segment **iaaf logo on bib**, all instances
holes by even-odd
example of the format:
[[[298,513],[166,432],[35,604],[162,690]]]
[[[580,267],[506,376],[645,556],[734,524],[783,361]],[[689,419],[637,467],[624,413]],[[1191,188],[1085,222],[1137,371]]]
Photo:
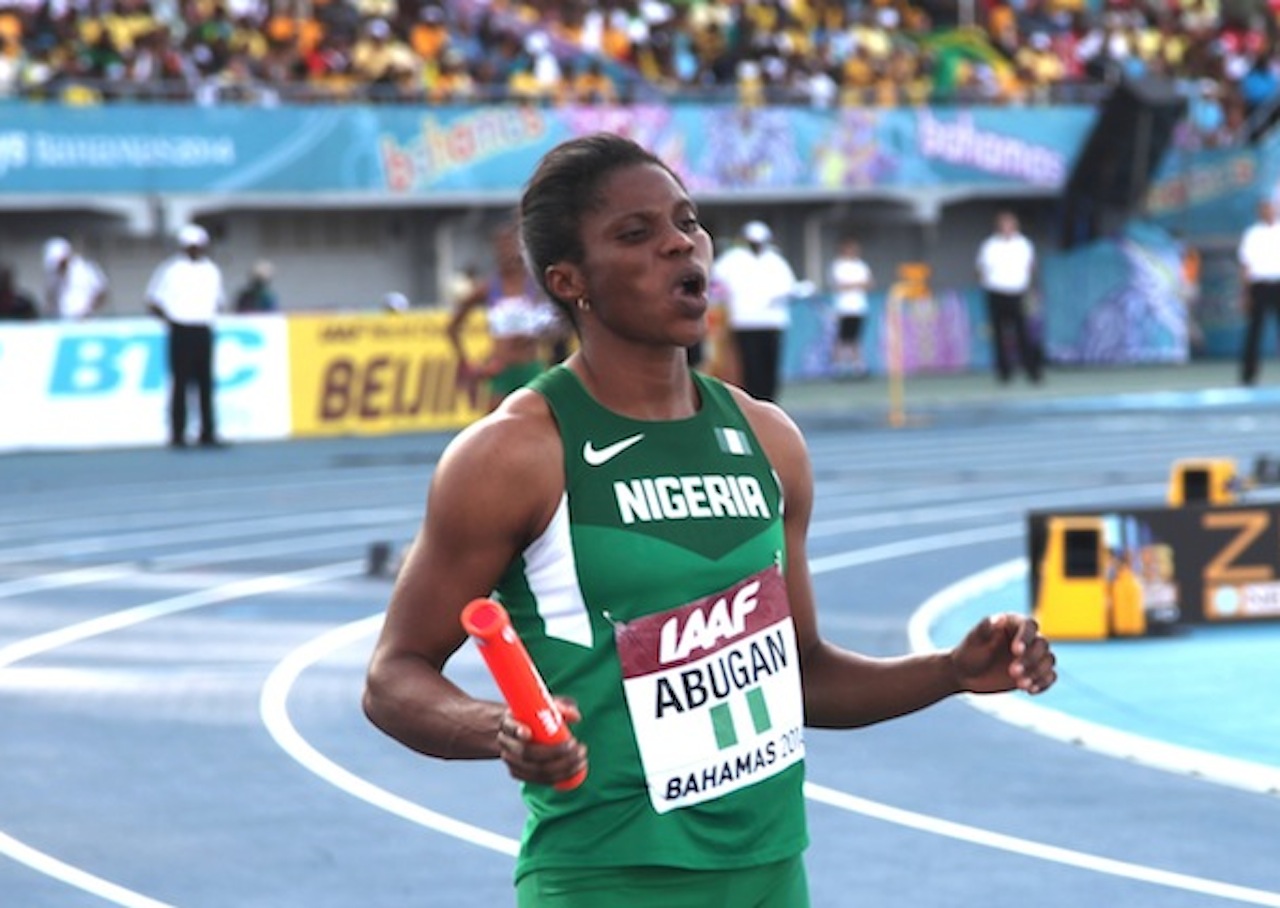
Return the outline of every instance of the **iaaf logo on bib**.
[[[746,618],[758,607],[761,582],[756,580],[748,583],[729,596],[719,598],[706,610],[700,608],[690,611],[682,627],[680,615],[673,616],[664,623],[660,631],[659,660],[664,665],[686,659],[694,650],[713,650],[721,641],[740,636],[746,629]]]

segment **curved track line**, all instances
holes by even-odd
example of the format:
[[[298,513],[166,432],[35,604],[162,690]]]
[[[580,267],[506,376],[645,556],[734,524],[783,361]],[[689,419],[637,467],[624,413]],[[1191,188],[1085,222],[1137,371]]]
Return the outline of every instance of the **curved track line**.
[[[260,701],[263,720],[275,740],[291,756],[310,771],[349,794],[410,821],[479,846],[514,857],[518,848],[517,841],[451,818],[391,794],[332,762],[303,739],[288,717],[287,703],[290,689],[306,669],[333,652],[373,632],[384,618],[382,612],[326,632],[289,654],[270,674]],[[1280,894],[1100,856],[1042,843],[883,804],[806,781],[805,796],[815,802],[934,835],[1080,869],[1238,902],[1280,908]],[[979,588],[990,588],[989,582]]]
[[[349,561],[290,573],[251,578],[123,610],[25,639],[0,649],[0,671],[24,659],[97,636],[171,614],[259,594],[278,592],[364,573],[364,562]],[[0,831],[0,854],[68,885],[127,908],[171,908],[166,904],[125,888],[59,860]],[[88,569],[57,575],[75,583],[114,578],[123,572],[116,566],[108,566],[103,569]]]
[[[1172,773],[1191,776],[1222,785],[1270,795],[1280,794],[1280,769],[1265,765],[1160,741],[1084,720],[1038,704],[1021,694],[964,696],[968,704],[1001,720],[1053,739],[1077,745],[1094,752]],[[929,631],[940,616],[992,590],[1025,579],[1028,569],[1026,559],[1014,559],[965,578],[930,597],[911,617],[908,627],[911,649],[918,652],[937,649]]]
[[[310,641],[292,652],[274,668],[266,680],[260,698],[260,715],[270,735],[286,753],[305,768],[337,788],[374,806],[414,823],[484,848],[515,857],[519,845],[517,841],[431,810],[387,791],[358,776],[326,757],[300,735],[288,714],[288,699],[291,688],[305,670],[332,652],[374,632],[384,619],[384,613],[380,612],[359,621],[338,627]]]
[[[156,900],[123,887],[56,859],[0,832],[0,852],[37,871],[93,895],[127,908],[174,908],[167,903]]]
[[[1032,841],[893,807],[811,783],[805,783],[805,795],[811,799],[828,805],[920,831],[990,848],[1095,872],[1244,903],[1280,908],[1280,894],[1159,869]]]

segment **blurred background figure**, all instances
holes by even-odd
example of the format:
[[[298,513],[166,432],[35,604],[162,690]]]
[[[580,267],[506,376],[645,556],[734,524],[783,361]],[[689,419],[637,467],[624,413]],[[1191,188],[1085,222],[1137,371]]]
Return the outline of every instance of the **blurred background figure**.
[[[521,253],[518,234],[514,221],[497,227],[492,236],[494,268],[488,280],[476,283],[472,292],[456,302],[447,332],[458,360],[461,384],[474,388],[483,382],[487,388],[490,408],[548,367],[557,341],[567,334],[566,320],[544,295],[528,273]],[[472,362],[462,342],[463,327],[471,312],[483,310],[491,345],[489,355],[481,362]]]
[[[872,271],[862,257],[860,243],[855,237],[847,236],[840,241],[837,253],[830,266],[829,275],[838,322],[834,356],[834,367],[838,376],[864,377],[868,373],[862,353],[862,339],[868,307],[868,293],[874,285]]]
[[[397,291],[393,291],[385,294],[382,300],[382,309],[387,312],[394,313],[401,313],[410,310],[410,302],[405,294]]]
[[[279,310],[279,302],[277,293],[271,283],[274,275],[274,266],[269,260],[259,260],[254,264],[245,283],[238,292],[235,299],[234,312],[247,314],[275,312]]]
[[[727,302],[728,324],[735,344],[742,377],[741,387],[755,398],[771,401],[776,399],[780,380],[782,340],[790,321],[789,302],[798,289],[797,278],[789,263],[772,244],[773,234],[768,225],[758,219],[745,223],[740,234],[742,242],[721,254],[713,266],[713,278],[723,285]]]
[[[193,389],[197,391],[200,411],[199,445],[212,448],[223,446],[216,430],[216,414],[214,398],[214,320],[226,303],[221,268],[208,257],[209,235],[200,225],[190,224],[181,228],[176,236],[180,252],[161,263],[153,274],[146,295],[147,308],[168,325],[168,363],[170,374],[170,447],[186,448],[187,394]]]
[[[1268,197],[1258,202],[1256,220],[1242,233],[1237,252],[1241,281],[1244,291],[1243,303],[1246,322],[1244,342],[1240,354],[1240,371],[1241,383],[1246,386],[1255,384],[1259,373],[1263,324],[1271,318],[1280,326],[1280,222],[1274,201]]]
[[[0,266],[0,320],[33,320],[39,317],[38,305],[33,297],[18,286],[13,268],[7,265]]]
[[[88,318],[99,311],[106,303],[109,287],[107,279],[101,268],[78,252],[70,241],[62,237],[53,237],[46,242],[43,253],[45,276],[45,303],[49,317],[73,320]]]
[[[1026,312],[1027,296],[1033,288],[1037,269],[1036,253],[1032,243],[1021,231],[1017,216],[1010,210],[997,213],[995,230],[979,247],[976,263],[978,278],[986,296],[988,315],[992,333],[992,345],[997,379],[1002,383],[1008,383],[1013,376],[1014,364],[1010,355],[1010,346],[1015,347],[1018,361],[1032,382],[1038,383],[1042,377],[1042,365],[1039,347],[1031,333]]]
[[[474,264],[468,264],[458,271],[450,281],[448,289],[448,303],[451,308],[455,308],[478,292],[484,286],[479,267]]]

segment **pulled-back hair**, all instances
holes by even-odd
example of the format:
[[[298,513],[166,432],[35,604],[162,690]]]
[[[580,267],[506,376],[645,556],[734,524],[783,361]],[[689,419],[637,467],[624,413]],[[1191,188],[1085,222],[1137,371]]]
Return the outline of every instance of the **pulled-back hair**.
[[[526,186],[519,207],[521,239],[526,266],[550,298],[568,310],[572,301],[558,300],[546,284],[545,271],[548,266],[563,261],[580,264],[586,259],[581,234],[583,216],[600,209],[604,202],[600,195],[601,184],[617,170],[640,165],[657,165],[679,182],[679,178],[661,159],[632,140],[615,134],[601,132],[569,140],[555,147],[544,156]]]

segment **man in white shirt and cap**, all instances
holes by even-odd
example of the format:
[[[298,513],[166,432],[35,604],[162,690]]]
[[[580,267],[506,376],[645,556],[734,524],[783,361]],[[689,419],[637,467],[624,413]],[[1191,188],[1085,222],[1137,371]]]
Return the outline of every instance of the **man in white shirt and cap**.
[[[205,447],[220,447],[221,442],[217,434],[214,401],[214,323],[217,313],[226,305],[222,269],[208,257],[209,234],[197,224],[189,224],[178,230],[177,239],[180,252],[164,261],[155,271],[148,286],[146,301],[148,309],[168,324],[168,361],[171,382],[169,414],[171,447],[186,448],[187,394],[193,387],[197,390],[201,417],[199,443]]]
[[[68,320],[82,320],[95,314],[106,302],[109,286],[105,275],[98,265],[78,253],[70,241],[62,237],[53,237],[46,242],[43,251],[45,302],[49,317]]]
[[[1269,318],[1274,319],[1280,324],[1280,226],[1274,201],[1264,198],[1257,206],[1257,220],[1243,232],[1237,253],[1242,282],[1245,291],[1244,300],[1246,320],[1246,331],[1241,356],[1241,383],[1246,386],[1254,385],[1258,377],[1263,322]]]
[[[713,266],[713,278],[719,281],[725,292],[729,325],[736,345],[741,366],[743,389],[758,399],[773,401],[777,396],[781,367],[782,342],[790,320],[789,305],[799,283],[789,263],[772,244],[772,231],[763,221],[751,220],[744,225],[741,232],[743,244],[734,246],[720,255]]]
[[[992,334],[992,344],[997,377],[1003,384],[1011,380],[1014,366],[1009,355],[1009,344],[1015,345],[1019,362],[1031,381],[1038,383],[1042,377],[1041,351],[1031,334],[1025,309],[1027,295],[1033,287],[1037,266],[1037,259],[1033,243],[1021,232],[1017,216],[1011,210],[997,213],[995,231],[980,246],[976,261],[977,276],[985,293]]]

